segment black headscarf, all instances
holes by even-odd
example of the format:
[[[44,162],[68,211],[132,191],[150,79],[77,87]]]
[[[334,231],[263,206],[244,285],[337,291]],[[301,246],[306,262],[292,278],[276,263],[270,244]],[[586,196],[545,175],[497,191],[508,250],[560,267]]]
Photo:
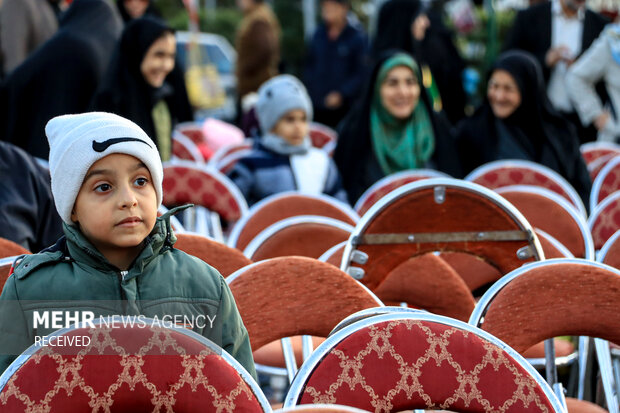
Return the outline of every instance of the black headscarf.
[[[398,49],[403,50],[411,54],[421,67],[425,65],[430,69],[442,99],[444,111],[452,123],[463,118],[466,98],[461,79],[465,64],[458,52],[452,40],[453,33],[444,25],[440,11],[433,9],[424,10],[420,0],[388,0],[380,9],[378,18],[376,34],[372,44],[372,55],[374,61],[384,52],[391,49]],[[411,26],[414,20],[422,13],[426,14],[430,22],[430,26],[426,31],[423,41],[415,41],[411,32]]]
[[[124,22],[127,23],[134,19],[128,12],[125,7],[124,0],[117,0],[117,6],[121,16]],[[149,3],[144,13],[141,17],[151,17],[160,18],[161,16],[155,7],[152,0],[149,0]]]
[[[105,0],[75,0],[60,20],[58,32],[13,71],[3,84],[0,99],[0,135],[6,140],[24,149],[31,154],[44,159],[48,158],[49,148],[44,130],[46,124],[53,116],[86,111],[103,75],[104,70],[108,66],[114,47],[122,29],[122,23],[116,9]]]
[[[350,202],[354,203],[366,189],[383,176],[373,151],[370,129],[370,110],[378,74],[383,63],[397,53],[403,53],[399,50],[390,50],[381,55],[375,64],[365,85],[364,91],[357,103],[338,127],[339,136],[334,158],[340,172],[344,186]],[[435,141],[435,150],[432,156],[431,161],[437,169],[453,176],[459,176],[461,172],[449,123],[442,112],[434,112],[429,98],[424,89],[421,88],[419,104],[424,104],[431,119]],[[372,172],[373,170],[378,172],[373,176]]]
[[[170,83],[170,78],[176,74],[174,70],[168,75],[162,87],[155,88],[148,84],[141,72],[140,66],[148,50],[154,42],[166,33],[174,33],[171,28],[158,19],[147,17],[133,20],[128,24],[123,32],[104,80],[93,101],[92,109],[111,112],[132,120],[142,128],[150,137],[156,141],[156,133],[151,110],[160,99],[164,99],[168,105],[173,123],[191,120],[191,115],[186,90],[182,81]],[[177,100],[184,101],[186,105],[176,104]]]
[[[464,120],[457,129],[457,140],[464,172],[467,173],[481,164],[497,160],[502,149],[498,147],[501,133],[508,133],[530,160],[547,166],[566,178],[576,189],[586,205],[591,185],[588,173],[579,151],[579,142],[574,129],[553,107],[547,96],[541,67],[532,55],[523,51],[512,50],[502,54],[492,67],[489,77],[497,70],[506,71],[513,77],[521,95],[521,104],[509,117],[502,119],[495,117],[487,97],[472,118]]]

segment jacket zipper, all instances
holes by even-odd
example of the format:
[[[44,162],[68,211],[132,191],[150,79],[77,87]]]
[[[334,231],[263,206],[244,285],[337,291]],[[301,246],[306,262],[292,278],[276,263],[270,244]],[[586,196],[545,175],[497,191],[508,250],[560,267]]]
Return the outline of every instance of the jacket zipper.
[[[122,282],[124,282],[126,275],[127,277],[128,271],[126,270],[124,271],[120,271],[121,281]]]

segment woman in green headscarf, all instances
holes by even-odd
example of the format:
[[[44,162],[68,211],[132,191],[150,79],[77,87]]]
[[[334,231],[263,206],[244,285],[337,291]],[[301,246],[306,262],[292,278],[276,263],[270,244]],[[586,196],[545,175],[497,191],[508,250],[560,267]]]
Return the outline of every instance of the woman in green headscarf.
[[[403,52],[392,51],[383,56],[377,63],[373,70],[365,92],[358,104],[339,126],[339,137],[335,158],[351,203],[355,202],[364,191],[378,180],[387,175],[407,169],[430,168],[440,170],[454,176],[460,176],[460,169],[454,147],[449,123],[442,112],[434,112],[424,88],[421,84],[421,75],[418,65],[410,55]]]

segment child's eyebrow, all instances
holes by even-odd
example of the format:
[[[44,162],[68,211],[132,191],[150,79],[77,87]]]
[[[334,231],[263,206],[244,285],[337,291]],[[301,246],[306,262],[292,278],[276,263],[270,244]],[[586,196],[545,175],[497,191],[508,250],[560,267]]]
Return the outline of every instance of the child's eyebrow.
[[[84,181],[86,181],[90,178],[96,175],[104,175],[108,174],[113,173],[113,171],[108,169],[97,169],[91,171],[85,176]],[[137,162],[131,170],[133,172],[143,168],[148,169],[144,163],[140,162]]]

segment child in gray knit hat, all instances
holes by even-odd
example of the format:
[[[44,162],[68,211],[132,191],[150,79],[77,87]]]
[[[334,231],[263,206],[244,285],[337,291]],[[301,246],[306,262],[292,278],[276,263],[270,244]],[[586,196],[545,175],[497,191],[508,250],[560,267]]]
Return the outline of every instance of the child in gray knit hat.
[[[4,370],[15,357],[40,337],[51,334],[59,326],[49,325],[36,326],[35,313],[42,318],[50,308],[61,310],[71,309],[93,314],[97,321],[100,316],[119,315],[143,316],[163,320],[193,320],[187,327],[208,338],[226,350],[255,376],[255,370],[247,331],[243,324],[230,290],[218,271],[201,260],[173,247],[176,240],[169,221],[172,211],[158,218],[157,211],[162,201],[163,169],[156,146],[150,137],[133,122],[111,113],[93,112],[83,114],[59,116],[49,121],[45,129],[50,146],[50,169],[52,191],[57,209],[64,222],[64,236],[53,246],[37,254],[26,256],[14,264],[14,274],[8,278],[0,298],[0,373]],[[59,322],[65,327],[69,319]],[[12,305],[23,302],[29,305]]]
[[[313,147],[309,136],[309,127],[313,113],[311,101],[303,84],[292,75],[279,75],[262,84],[258,92],[258,99],[255,109],[262,135],[253,149],[247,156],[239,160],[228,174],[244,195],[250,206],[266,197],[280,192],[293,191],[310,194],[327,194],[346,202],[346,194],[342,186],[338,171],[334,163],[325,151]]]

